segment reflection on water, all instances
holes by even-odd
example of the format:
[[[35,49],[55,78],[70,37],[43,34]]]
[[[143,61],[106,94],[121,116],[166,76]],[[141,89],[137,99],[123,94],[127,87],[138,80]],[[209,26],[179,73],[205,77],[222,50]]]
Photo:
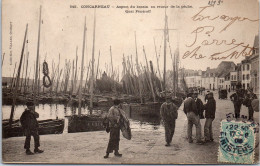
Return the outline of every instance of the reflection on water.
[[[36,106],[36,112],[40,113],[39,114],[39,120],[52,119],[56,119],[57,117],[60,119],[64,119],[65,115],[66,116],[74,115],[78,113],[78,108],[74,107],[68,107],[64,105],[60,104],[41,104],[38,106]],[[15,119],[19,119],[21,115],[26,108],[26,106],[24,105],[20,105],[15,107],[14,118]],[[9,118],[11,111],[11,106],[2,105],[2,115],[3,119],[9,119]],[[88,114],[89,112],[88,108],[83,106],[81,110],[82,114]]]
[[[55,118],[64,119],[65,116],[76,115],[78,114],[78,107],[73,107],[60,104],[41,104],[38,106],[36,106],[36,110],[39,114],[39,120],[52,119],[57,119]],[[162,126],[160,124],[160,116],[144,116],[136,114],[129,112],[129,110],[125,110],[125,112],[128,117],[130,121],[131,127],[132,130],[136,131],[143,130],[162,130]],[[27,107],[23,105],[15,106],[14,119],[19,119],[21,115],[26,108]],[[2,118],[5,119],[9,119],[9,118],[11,111],[11,106],[3,105],[2,108]],[[90,113],[88,107],[82,107],[81,112],[86,115]],[[92,114],[99,114],[103,112],[100,110],[93,110]]]

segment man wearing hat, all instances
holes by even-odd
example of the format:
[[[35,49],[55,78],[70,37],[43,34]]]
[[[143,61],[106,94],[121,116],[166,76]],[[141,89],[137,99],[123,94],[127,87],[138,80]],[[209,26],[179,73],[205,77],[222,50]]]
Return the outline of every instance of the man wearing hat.
[[[204,143],[201,140],[201,128],[200,119],[196,104],[194,99],[195,97],[194,93],[191,91],[190,91],[187,96],[187,97],[184,102],[184,113],[186,114],[188,121],[188,127],[187,132],[189,144],[193,142],[192,137],[192,131],[193,123],[196,127],[196,136],[197,144],[201,145]]]
[[[214,139],[213,138],[212,123],[215,118],[216,106],[216,102],[213,96],[213,94],[211,91],[208,95],[208,101],[205,105],[205,115],[206,119],[204,127],[204,132],[205,142],[213,142]]]
[[[240,117],[240,113],[241,107],[243,100],[243,94],[242,94],[240,89],[236,88],[236,92],[230,96],[231,101],[233,102],[234,106],[235,117],[236,119]]]
[[[120,133],[120,121],[121,115],[120,111],[122,111],[120,107],[120,105],[121,101],[118,99],[114,99],[114,106],[111,107],[108,112],[107,117],[109,122],[110,136],[108,146],[106,152],[106,156],[105,154],[104,158],[108,158],[110,153],[112,153],[114,150],[114,155],[118,157],[120,157],[123,155],[119,153],[119,149]]]
[[[36,111],[35,113],[35,108],[34,103],[29,101],[26,104],[27,107],[23,113],[20,118],[20,120],[22,127],[24,130],[26,138],[25,141],[24,147],[26,150],[26,154],[29,155],[36,153],[42,153],[43,151],[38,148],[40,145],[40,143],[38,131],[38,127],[39,127],[37,119],[35,119],[39,117],[39,115]],[[31,152],[30,149],[30,144],[31,136],[35,137],[34,138],[34,143],[35,147],[34,149],[34,153]]]
[[[254,112],[252,105],[252,102],[254,99],[258,99],[257,98],[256,94],[253,93],[253,89],[249,88],[248,87],[247,94],[246,93],[245,98],[243,102],[243,103],[247,108],[248,106],[248,120],[253,120],[253,116]]]
[[[204,110],[204,106],[202,100],[199,98],[198,97],[199,92],[197,91],[194,92],[195,98],[194,99],[196,104],[200,119],[204,119],[204,115],[203,114]]]
[[[174,134],[175,128],[175,122],[178,117],[178,114],[177,109],[178,109],[176,105],[172,103],[172,100],[171,95],[166,95],[166,102],[165,102],[161,105],[160,112],[161,118],[163,122],[165,129],[165,138],[166,142],[165,146],[170,146],[171,141],[172,143],[172,138]]]

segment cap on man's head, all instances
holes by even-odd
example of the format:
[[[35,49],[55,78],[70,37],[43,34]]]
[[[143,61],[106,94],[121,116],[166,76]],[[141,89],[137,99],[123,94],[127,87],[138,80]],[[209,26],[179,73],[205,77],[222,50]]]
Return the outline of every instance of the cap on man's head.
[[[213,92],[209,92],[210,93],[207,95],[212,95],[213,97]]]
[[[32,106],[34,106],[34,103],[32,101],[28,101],[26,104],[27,107]]]

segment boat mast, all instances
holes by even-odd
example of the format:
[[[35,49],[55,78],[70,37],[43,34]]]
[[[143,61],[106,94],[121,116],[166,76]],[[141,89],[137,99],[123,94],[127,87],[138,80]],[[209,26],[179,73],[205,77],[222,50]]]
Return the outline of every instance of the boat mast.
[[[14,87],[14,83],[16,79],[14,78],[16,67],[17,62],[15,62],[15,65],[12,78],[11,83],[11,91],[12,91]]]
[[[142,92],[143,88],[142,87],[141,77],[142,78],[140,71],[140,68],[138,60],[137,44],[136,37],[136,31],[135,34],[135,41],[136,55],[136,66],[139,79],[138,77],[139,91],[139,93],[141,104],[143,103]]]
[[[39,55],[40,41],[40,37],[41,21],[41,12],[42,6],[40,6],[40,11],[39,22],[38,37],[37,50],[36,65],[35,72],[36,70],[35,77],[34,92],[34,108],[36,104],[36,103],[37,86],[39,85],[37,83],[38,79],[37,81],[38,77],[38,70],[39,66],[38,68],[39,62]]]
[[[95,80],[97,80],[99,71],[99,65],[100,53],[100,49],[99,51],[98,61],[97,65],[96,76]],[[89,71],[89,66],[88,69]]]
[[[95,35],[96,19],[96,9],[94,12],[94,24],[93,37],[93,41],[92,56],[92,73],[91,77],[90,90],[91,97],[90,100],[90,107],[92,110],[93,106],[93,99],[94,93],[93,95],[93,90],[94,86],[93,88],[94,80],[94,59],[95,43]]]
[[[74,78],[73,87],[72,94],[75,88],[76,90],[77,86],[76,87],[77,84],[77,76],[78,70],[77,72],[78,68],[78,57],[77,53],[78,49],[78,45],[76,48],[76,62],[75,71]]]
[[[164,68],[163,83],[163,87],[165,91],[166,89],[166,49],[167,45],[166,41],[167,33],[167,28],[166,30],[167,26],[167,22],[166,7],[165,10],[165,20],[164,35]],[[166,5],[166,0],[165,2],[165,7]]]
[[[24,79],[25,79],[23,87],[24,87],[24,93],[26,93],[26,89],[27,83],[26,78],[27,80],[27,75],[28,71],[27,73],[28,69],[28,65],[29,53],[27,49],[27,55],[26,68],[26,73]]]
[[[9,126],[11,129],[13,119],[14,111],[15,104],[17,95],[17,93],[19,85],[19,81],[21,68],[23,59],[24,51],[25,43],[27,35],[28,25],[28,23],[26,26],[25,35],[23,43],[22,51],[21,53],[20,62],[19,64],[17,76],[16,80],[15,87],[13,94],[13,101],[11,111],[9,122]]]
[[[57,71],[58,73],[57,74],[57,78],[56,91],[56,95],[57,97],[59,83],[61,72],[59,67],[60,65],[60,55],[59,53],[59,58]]]
[[[157,68],[159,76],[160,82],[160,86],[162,91],[163,91],[163,87],[162,83],[161,79],[162,81],[161,74],[159,66],[159,58],[157,52],[155,41],[155,38],[153,38],[154,40],[155,51],[157,63]]]
[[[112,84],[113,88],[112,86],[112,91],[116,91],[115,83],[114,78],[114,73],[113,64],[112,51],[111,47],[110,45],[110,50],[111,64],[111,70],[112,74],[113,86]]]
[[[82,84],[83,74],[84,58],[85,45],[85,41],[86,29],[87,31],[86,26],[86,15],[85,18],[84,26],[83,35],[83,41],[82,54],[81,69],[80,83],[79,88],[79,105],[78,112],[78,116],[81,116],[81,110],[82,94]]]
[[[177,37],[177,45],[176,60],[176,82],[177,80],[176,87],[177,92],[178,90],[178,81],[179,67],[179,62],[180,64],[179,59],[179,43],[180,37],[178,32]]]
[[[176,95],[176,80],[175,82],[176,78],[176,74],[175,76],[176,68],[176,64],[175,66],[176,62],[175,54],[174,56],[172,55],[171,46],[169,45],[170,52],[172,60],[173,74],[172,73],[173,79],[173,83],[172,81],[173,85],[173,92],[175,97]]]
[[[147,58],[144,47],[143,45],[143,52],[145,56],[147,71],[149,75],[148,76],[148,77],[151,88],[152,93],[153,97],[153,101],[156,102],[156,97],[154,91],[152,80],[151,75],[151,71],[149,69]]]
[[[74,65],[74,58],[72,64],[72,69],[71,82],[70,92],[70,96],[72,96],[73,92],[73,84],[74,74],[74,70],[75,66]]]

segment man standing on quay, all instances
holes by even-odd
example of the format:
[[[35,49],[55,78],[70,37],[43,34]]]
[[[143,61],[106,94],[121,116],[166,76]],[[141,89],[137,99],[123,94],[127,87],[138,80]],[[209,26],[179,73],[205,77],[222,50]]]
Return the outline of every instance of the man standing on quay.
[[[161,117],[165,128],[165,135],[166,145],[164,146],[170,146],[171,141],[172,143],[172,138],[174,134],[175,128],[175,122],[178,117],[178,114],[177,109],[178,109],[176,105],[172,103],[170,94],[169,96],[168,94],[166,97],[166,102],[165,102],[161,105],[160,112]]]
[[[204,128],[204,132],[205,142],[213,142],[214,139],[213,138],[212,123],[215,118],[216,106],[216,102],[215,100],[212,92],[211,91],[208,95],[208,101],[205,105],[205,114],[206,120]]]
[[[121,117],[120,108],[120,100],[116,99],[114,101],[114,106],[112,106],[109,110],[107,117],[109,121],[110,136],[108,145],[107,149],[106,154],[104,157],[104,158],[108,158],[109,157],[109,153],[112,153],[114,150],[114,155],[118,157],[120,157],[123,155],[118,152],[119,148],[120,134],[120,115]]]
[[[195,94],[195,99],[194,99],[196,104],[200,119],[204,119],[204,115],[203,114],[204,110],[204,106],[202,101],[199,97],[198,99],[198,94],[199,94],[197,91],[193,94]]]
[[[193,92],[189,92],[187,96],[187,98],[184,102],[184,113],[186,114],[188,121],[188,127],[187,132],[189,144],[193,142],[192,137],[192,131],[193,123],[196,127],[196,136],[197,144],[199,144],[200,145],[204,143],[201,140],[201,128],[200,119],[196,104],[194,98],[195,98],[195,94]]]
[[[26,154],[29,155],[33,155],[33,154],[30,150],[30,144],[31,136],[33,136],[35,145],[34,153],[41,153],[44,151],[37,148],[40,146],[40,143],[38,131],[38,127],[39,127],[37,119],[35,119],[39,117],[39,115],[36,111],[35,113],[35,107],[33,102],[28,102],[26,103],[27,107],[23,113],[20,118],[20,120],[22,127],[24,130],[26,137],[24,148],[26,149]]]
[[[243,99],[243,94],[242,94],[240,89],[237,88],[236,91],[236,93],[232,94],[230,97],[230,98],[234,105],[235,118],[237,119],[240,118],[240,112]]]
[[[249,88],[248,89],[247,94],[245,96],[244,103],[245,101],[245,106],[248,107],[248,120],[249,120],[253,121],[253,117],[254,111],[252,106],[252,102],[254,99],[258,99],[257,98],[256,94],[253,93],[253,89]]]

